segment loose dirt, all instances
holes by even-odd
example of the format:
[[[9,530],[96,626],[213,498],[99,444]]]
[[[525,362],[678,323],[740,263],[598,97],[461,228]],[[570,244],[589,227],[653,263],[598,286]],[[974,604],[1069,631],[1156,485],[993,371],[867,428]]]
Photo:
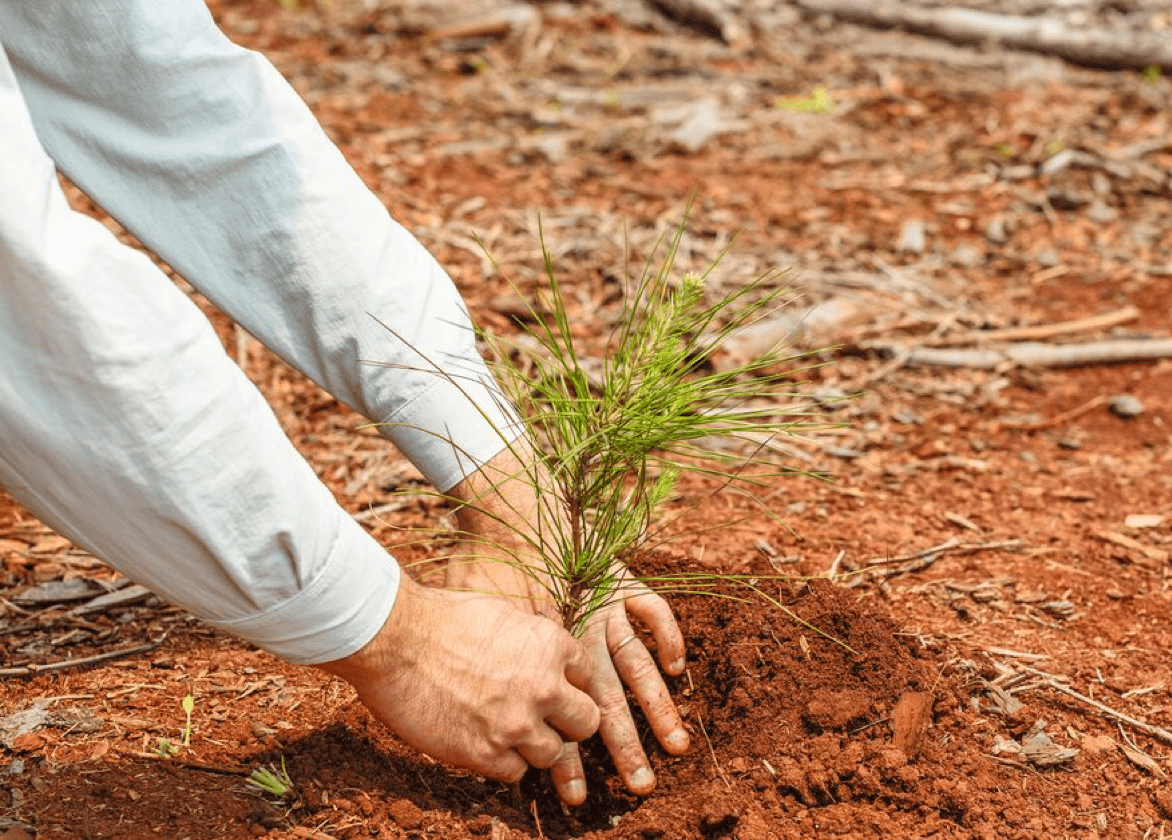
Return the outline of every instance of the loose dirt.
[[[255,651],[143,593],[112,608],[70,612],[123,580],[0,496],[0,781],[0,837],[403,838],[1162,837],[1172,816],[1167,783],[1172,727],[1169,562],[1172,551],[1172,361],[1053,369],[950,369],[900,366],[897,344],[943,343],[982,330],[1060,322],[1135,306],[1135,316],[1109,330],[1053,340],[1166,337],[1172,313],[1172,252],[1166,242],[1171,84],[1159,76],[1075,70],[1048,59],[955,47],[795,17],[786,39],[729,47],[684,31],[649,31],[594,5],[536,4],[538,28],[459,39],[436,37],[413,4],[280,5],[213,1],[210,6],[229,36],[268,55],[291,79],[370,186],[448,267],[482,325],[507,333],[519,313],[506,280],[482,254],[475,235],[524,290],[537,276],[537,213],[568,287],[581,340],[600,354],[628,259],[636,265],[695,197],[680,265],[698,270],[740,234],[711,282],[722,287],[773,267],[790,268],[796,308],[834,300],[856,315],[809,338],[824,366],[803,372],[794,388],[823,399],[820,429],[780,445],[806,475],[782,480],[759,495],[776,517],[742,521],[753,503],[686,483],[673,505],[682,539],[637,560],[638,569],[685,568],[754,575],[789,612],[758,601],[672,596],[689,645],[689,671],[671,685],[695,744],[688,756],[667,757],[645,736],[660,785],[645,799],[624,793],[598,743],[586,745],[591,796],[581,809],[563,810],[540,773],[511,788],[447,769],[406,748],[369,719],[347,686]],[[427,559],[401,528],[444,525],[442,507],[394,497],[420,478],[375,432],[251,341],[195,295],[325,483],[403,563]],[[248,791],[247,773],[285,760],[296,791],[280,803]],[[703,138],[682,128],[701,100],[717,101],[719,130]],[[191,746],[163,758],[159,740],[181,741],[186,693],[195,695]],[[74,595],[32,602],[29,588],[71,581]],[[1127,393],[1144,411],[1121,417],[1106,401]],[[11,717],[32,708],[35,726]],[[68,661],[105,654],[82,668]]]

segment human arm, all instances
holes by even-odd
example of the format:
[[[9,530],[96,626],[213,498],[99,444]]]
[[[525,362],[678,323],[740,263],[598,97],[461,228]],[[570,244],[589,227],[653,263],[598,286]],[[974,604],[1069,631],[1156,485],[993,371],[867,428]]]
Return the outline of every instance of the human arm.
[[[0,30],[19,50],[14,57],[40,135],[62,169],[135,234],[249,331],[336,396],[373,420],[441,491],[451,488],[493,457],[516,430],[477,353],[465,310],[450,281],[426,251],[393,221],[356,176],[294,93],[263,57],[231,45],[215,28],[204,6],[196,2],[130,0],[109,4],[0,2]],[[616,759],[635,790],[648,789],[635,775],[646,763],[606,646],[608,636],[624,633],[626,610],[653,604],[652,617],[665,610],[652,597],[629,600],[592,640],[594,657],[610,678],[599,689],[613,708],[602,728],[631,760]],[[371,613],[358,622],[341,659],[356,653],[383,625]],[[642,645],[629,644],[616,657],[646,671],[647,658],[632,659]],[[268,573],[261,566],[241,587],[259,586]],[[666,697],[659,675],[651,693]],[[493,576],[501,572],[488,563],[479,565]],[[662,732],[678,729],[669,719]]]
[[[591,680],[591,660],[579,642],[544,618],[523,615],[499,598],[428,590],[401,576],[395,563],[334,501],[282,433],[266,402],[225,354],[206,318],[144,255],[119,244],[101,224],[68,208],[52,164],[39,145],[5,56],[0,48],[0,196],[0,318],[0,483],[43,521],[165,597],[211,622],[294,662],[314,663],[353,682],[372,711],[406,741],[451,762],[500,779],[514,779],[528,763],[547,767],[562,754],[562,738],[584,738],[597,727],[598,709],[583,689]]]

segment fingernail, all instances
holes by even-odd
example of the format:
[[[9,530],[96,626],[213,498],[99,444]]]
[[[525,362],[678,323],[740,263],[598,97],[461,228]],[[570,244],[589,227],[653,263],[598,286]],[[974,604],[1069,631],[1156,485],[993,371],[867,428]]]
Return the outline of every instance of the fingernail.
[[[677,675],[682,673],[685,669],[686,664],[684,658],[679,658],[670,664],[669,671],[673,674]]]
[[[664,744],[667,749],[674,753],[683,752],[689,745],[689,739],[685,731],[681,729],[675,729],[664,737]]]
[[[580,780],[572,780],[565,785],[564,790],[564,798],[570,804],[580,804],[585,801],[586,795],[586,790],[585,783]]]
[[[653,788],[655,781],[654,773],[648,768],[645,767],[638,770],[630,776],[629,786],[633,791],[640,792],[648,791]]]

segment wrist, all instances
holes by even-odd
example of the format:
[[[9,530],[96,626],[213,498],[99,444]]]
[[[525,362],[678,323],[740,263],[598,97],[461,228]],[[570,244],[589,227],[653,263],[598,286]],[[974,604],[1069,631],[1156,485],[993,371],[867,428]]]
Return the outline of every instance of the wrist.
[[[423,631],[424,618],[420,603],[425,588],[405,574],[400,579],[394,603],[385,621],[368,643],[358,650],[342,658],[317,664],[318,668],[356,686],[376,678],[385,679],[411,666],[418,656],[419,636]]]

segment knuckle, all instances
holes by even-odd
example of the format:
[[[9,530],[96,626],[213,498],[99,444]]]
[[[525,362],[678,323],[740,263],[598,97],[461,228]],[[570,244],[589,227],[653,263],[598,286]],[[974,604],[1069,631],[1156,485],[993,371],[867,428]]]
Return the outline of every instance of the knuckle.
[[[597,702],[599,712],[602,719],[606,719],[611,718],[618,714],[628,713],[629,709],[625,694],[620,690],[608,690],[600,693]]]
[[[642,685],[649,683],[653,685],[659,678],[659,671],[651,657],[644,652],[640,656],[632,657],[626,667],[628,682]]]

